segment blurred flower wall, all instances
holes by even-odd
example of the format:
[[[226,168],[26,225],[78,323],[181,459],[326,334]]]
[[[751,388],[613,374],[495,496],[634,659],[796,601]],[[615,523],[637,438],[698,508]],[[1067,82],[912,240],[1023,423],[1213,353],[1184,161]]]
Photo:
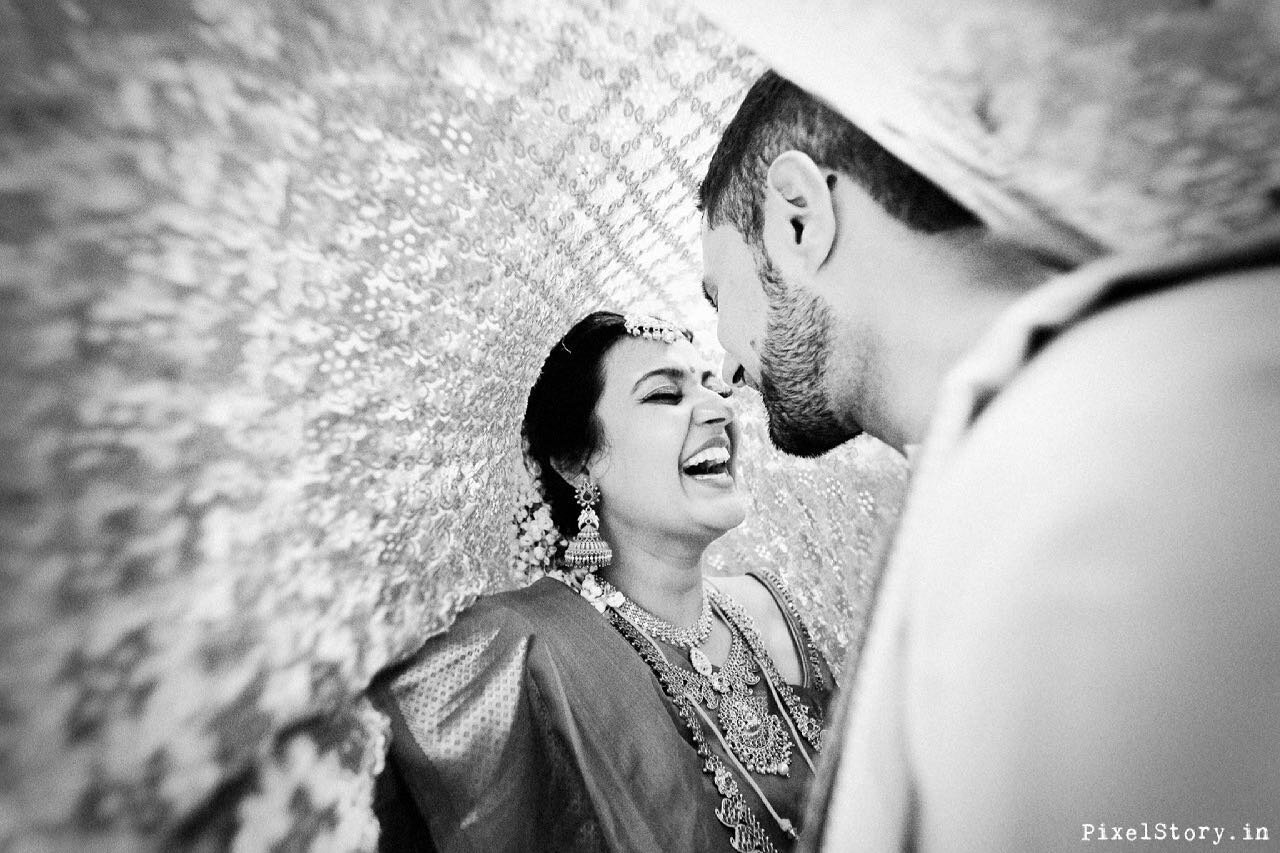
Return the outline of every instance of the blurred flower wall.
[[[526,391],[546,351],[575,318],[599,306],[682,317],[715,359],[714,319],[701,301],[696,188],[719,132],[761,63],[678,3],[513,3],[310,0],[0,2],[0,837],[0,850],[287,849],[374,850],[377,830],[369,805],[387,731],[360,694],[372,675],[438,631],[476,594],[521,583],[508,561],[509,518],[523,482],[516,437]],[[743,401],[755,512],[710,558],[715,572],[770,564],[790,579],[833,655],[857,641],[885,534],[900,504],[906,470],[895,453],[868,439],[810,463],[780,457],[768,447],[758,400]]]

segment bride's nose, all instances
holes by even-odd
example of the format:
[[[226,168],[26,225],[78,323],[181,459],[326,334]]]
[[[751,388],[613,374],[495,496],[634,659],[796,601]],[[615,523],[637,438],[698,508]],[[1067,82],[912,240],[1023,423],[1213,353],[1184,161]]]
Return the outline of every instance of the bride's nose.
[[[730,399],[711,389],[703,389],[704,397],[694,409],[694,416],[696,423],[710,425],[722,424],[727,425],[733,422],[734,416],[734,409]]]

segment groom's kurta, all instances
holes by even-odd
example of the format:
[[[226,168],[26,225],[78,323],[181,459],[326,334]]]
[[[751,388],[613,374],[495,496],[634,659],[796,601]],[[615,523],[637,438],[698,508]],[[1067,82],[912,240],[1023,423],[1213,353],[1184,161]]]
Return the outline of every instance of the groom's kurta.
[[[1280,236],[1272,233],[1210,258],[1113,258],[1081,268],[1016,303],[948,379],[921,458],[842,729],[839,760],[826,768],[830,790],[818,799],[822,850],[1073,850],[1121,830],[1155,845],[1205,849],[1215,837],[1244,839],[1262,825],[1280,839],[1280,406]]]

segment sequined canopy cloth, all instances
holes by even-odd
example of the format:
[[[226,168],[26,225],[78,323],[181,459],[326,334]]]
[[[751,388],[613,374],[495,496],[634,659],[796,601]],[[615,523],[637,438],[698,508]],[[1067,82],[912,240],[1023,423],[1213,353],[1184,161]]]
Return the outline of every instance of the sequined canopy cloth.
[[[696,189],[719,131],[762,64],[716,29],[674,3],[465,3],[323,0],[0,3],[0,68],[3,84],[0,190],[1,505],[2,509],[0,848],[17,850],[185,848],[374,850],[371,786],[385,750],[385,723],[360,696],[373,674],[441,630],[474,595],[524,582],[511,568],[509,519],[523,481],[516,435],[527,389],[549,347],[578,315],[600,306],[683,319],[715,358],[712,312],[701,302]],[[747,476],[755,499],[750,522],[714,550],[713,571],[771,566],[788,577],[832,653],[857,636],[883,534],[900,501],[904,475],[897,455],[869,441],[815,464],[782,459],[767,447],[758,401],[745,401]]]
[[[1263,231],[1280,222],[1280,4],[1264,0],[699,0],[694,4],[784,74],[823,98],[896,155],[941,185],[1001,234],[1071,265],[1106,254],[1174,247],[1210,249],[1253,229]]]

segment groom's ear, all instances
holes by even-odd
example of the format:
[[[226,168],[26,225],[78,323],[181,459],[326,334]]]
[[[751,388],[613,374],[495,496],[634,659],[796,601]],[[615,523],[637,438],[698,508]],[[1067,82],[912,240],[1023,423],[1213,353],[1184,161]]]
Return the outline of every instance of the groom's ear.
[[[836,225],[834,199],[826,174],[807,154],[792,150],[779,155],[770,165],[766,179],[763,238],[765,248],[774,264],[788,278],[811,275],[826,261],[834,246]]]

